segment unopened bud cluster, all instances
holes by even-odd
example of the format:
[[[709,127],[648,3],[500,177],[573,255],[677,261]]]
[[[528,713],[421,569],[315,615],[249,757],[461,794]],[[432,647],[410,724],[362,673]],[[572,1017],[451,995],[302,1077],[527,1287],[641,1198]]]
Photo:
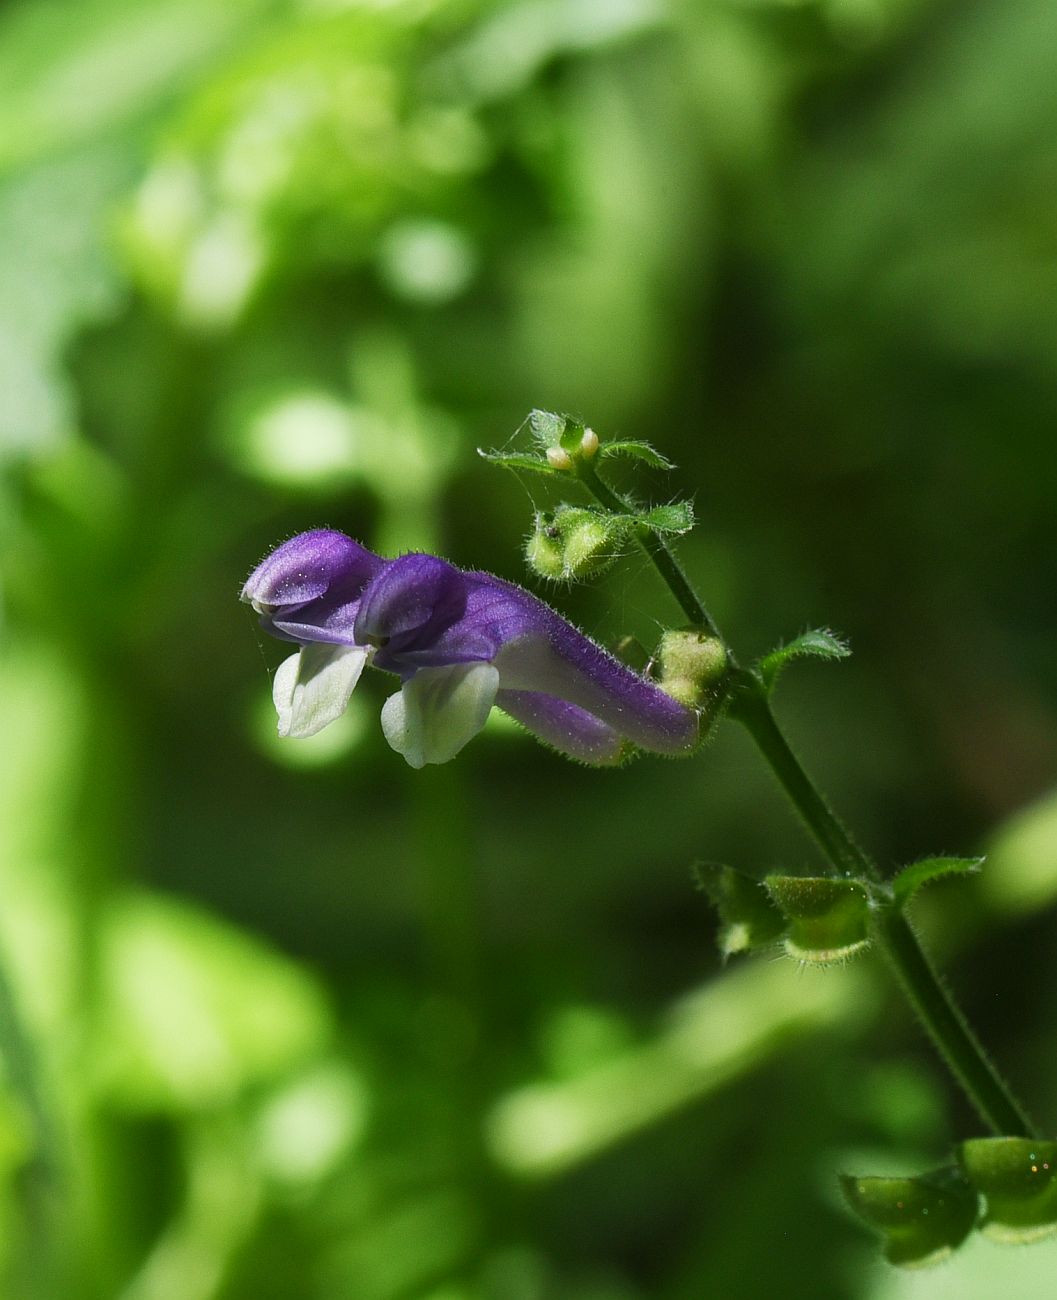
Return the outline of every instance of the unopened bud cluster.
[[[525,556],[528,567],[539,576],[552,580],[573,581],[597,576],[613,563],[627,543],[629,526],[625,519],[594,509],[563,505],[551,513],[541,512],[536,515],[533,531],[526,542]]]

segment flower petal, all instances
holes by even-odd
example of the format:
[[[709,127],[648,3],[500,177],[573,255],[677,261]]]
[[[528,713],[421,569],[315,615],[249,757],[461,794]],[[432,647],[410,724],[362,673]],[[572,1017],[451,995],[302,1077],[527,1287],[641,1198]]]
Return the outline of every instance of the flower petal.
[[[362,647],[309,644],[284,661],[277,670],[273,682],[273,698],[278,714],[278,734],[283,737],[305,738],[315,734],[344,712],[370,652]]]
[[[383,560],[343,533],[327,529],[315,529],[300,534],[280,545],[261,562],[244,584],[240,599],[251,604],[261,613],[302,606],[341,589],[345,600],[351,599],[385,565]]]
[[[686,754],[698,741],[698,720],[695,713],[677,702],[651,682],[637,675],[553,613],[545,634],[532,633],[515,638],[506,644],[495,658],[504,691],[537,692],[579,707],[643,749],[664,754]]]
[[[465,576],[452,565],[434,556],[418,553],[409,553],[390,562],[372,580],[364,591],[355,622],[355,638],[361,644],[373,643],[385,647],[387,656],[421,641],[432,642],[444,630],[461,618],[465,610],[467,598]]]
[[[403,755],[413,768],[448,762],[483,728],[495,699],[500,673],[490,664],[477,662],[422,669],[405,681],[400,691],[389,697],[383,706],[381,718],[384,735],[392,748]]]
[[[579,706],[536,692],[499,689],[496,699],[497,706],[521,724],[535,736],[561,753],[585,763],[596,765],[613,765],[623,757],[624,738],[611,727]]]

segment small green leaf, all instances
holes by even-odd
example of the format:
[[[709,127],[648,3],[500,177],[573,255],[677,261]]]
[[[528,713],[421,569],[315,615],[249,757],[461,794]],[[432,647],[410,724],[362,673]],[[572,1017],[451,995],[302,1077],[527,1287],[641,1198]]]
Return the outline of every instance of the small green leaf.
[[[559,445],[561,437],[565,430],[568,422],[567,417],[561,414],[534,408],[530,413],[528,419],[529,428],[534,439],[544,448]]]
[[[690,501],[681,501],[665,505],[657,506],[636,517],[638,521],[659,533],[681,535],[691,530],[694,525],[694,513]]]
[[[835,877],[806,877],[771,875],[763,881],[773,901],[790,924],[784,943],[787,954],[797,960],[821,965],[842,962],[868,946],[869,886],[866,881]]]
[[[884,1253],[889,1262],[902,1267],[917,1268],[939,1263],[963,1242],[975,1224],[979,1209],[978,1196],[959,1169],[952,1165],[912,1178],[841,1176],[840,1183],[845,1198],[851,1209],[868,1225],[881,1233],[884,1239]]]
[[[547,474],[553,474],[557,472],[546,460],[526,453],[509,453],[493,450],[478,449],[478,454],[487,461],[512,470],[527,470]]]
[[[584,431],[583,423],[575,417],[567,414],[535,409],[529,413],[528,422],[532,437],[539,447],[544,450],[560,447],[570,454],[579,450]]]
[[[731,867],[715,863],[697,863],[693,870],[698,884],[707,895],[719,914],[721,925],[717,940],[723,957],[774,943],[785,929],[785,922],[759,881]]]
[[[624,456],[637,459],[656,469],[671,470],[674,466],[670,461],[654,449],[648,442],[636,440],[616,440],[603,442],[599,449],[599,455],[604,458]]]
[[[968,1140],[960,1145],[958,1157],[967,1179],[986,1199],[986,1209],[980,1230],[992,1239],[1011,1244],[1027,1243],[1057,1234],[1057,1142],[1018,1137],[998,1137]]]
[[[759,661],[758,667],[768,690],[772,689],[779,675],[790,662],[796,658],[811,657],[834,660],[849,657],[851,652],[847,644],[828,629],[822,628],[806,632],[789,643],[774,650]]]
[[[916,891],[926,884],[945,876],[956,875],[978,874],[984,861],[983,857],[968,858],[936,856],[924,859],[904,867],[892,880],[891,885],[897,906],[903,907]]]

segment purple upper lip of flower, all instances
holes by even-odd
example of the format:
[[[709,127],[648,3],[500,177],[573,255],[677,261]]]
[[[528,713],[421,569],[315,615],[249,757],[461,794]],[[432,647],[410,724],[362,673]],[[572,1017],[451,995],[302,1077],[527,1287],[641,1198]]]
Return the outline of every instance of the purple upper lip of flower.
[[[482,572],[464,571],[432,555],[413,553],[386,561],[342,533],[321,529],[300,534],[273,551],[248,578],[240,597],[255,607],[267,632],[303,647],[299,662],[289,661],[276,674],[276,701],[284,734],[309,735],[342,710],[365,660],[401,677],[403,698],[393,697],[382,711],[387,738],[416,766],[449,758],[481,727],[493,702],[547,743],[571,757],[594,764],[618,762],[628,741],[639,748],[665,754],[684,754],[697,743],[697,715],[609,655],[541,601],[518,586]]]

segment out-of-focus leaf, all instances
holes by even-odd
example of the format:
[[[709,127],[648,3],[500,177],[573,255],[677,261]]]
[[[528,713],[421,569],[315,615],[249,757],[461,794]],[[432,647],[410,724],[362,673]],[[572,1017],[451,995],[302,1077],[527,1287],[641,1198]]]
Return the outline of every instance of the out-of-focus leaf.
[[[982,890],[990,905],[1011,913],[1028,913],[1051,906],[1057,895],[1057,793],[1051,793],[1015,813],[1001,826],[988,845],[989,869],[982,878]]]
[[[227,0],[221,5],[208,0],[79,0],[75,5],[59,0],[40,0],[7,6],[0,16],[0,171],[54,149],[65,149],[152,107],[193,71],[223,50],[248,23],[267,11],[269,0]]]
[[[687,996],[673,1007],[668,1023],[655,1038],[567,1082],[530,1084],[501,1097],[490,1113],[487,1131],[490,1148],[501,1165],[520,1174],[541,1177],[567,1170],[676,1111],[695,1098],[703,1098],[770,1057],[780,1043],[807,1031],[814,1032],[860,1012],[870,989],[850,971],[836,981],[805,971],[794,998],[788,997],[788,973],[780,964],[760,963],[747,966]]]
[[[305,971],[256,940],[191,905],[144,894],[129,893],[115,901],[106,912],[102,943],[105,977],[103,1025],[97,1067],[100,1083],[109,1094],[134,1108],[186,1111],[228,1103],[249,1085],[282,1077],[324,1047],[329,1033],[329,1011],[320,989]]]
[[[63,364],[63,353],[79,329],[114,310],[122,280],[106,251],[105,214],[130,173],[130,159],[118,149],[103,147],[0,180],[0,393],[0,460],[48,451],[70,435],[76,425],[76,400]]]

